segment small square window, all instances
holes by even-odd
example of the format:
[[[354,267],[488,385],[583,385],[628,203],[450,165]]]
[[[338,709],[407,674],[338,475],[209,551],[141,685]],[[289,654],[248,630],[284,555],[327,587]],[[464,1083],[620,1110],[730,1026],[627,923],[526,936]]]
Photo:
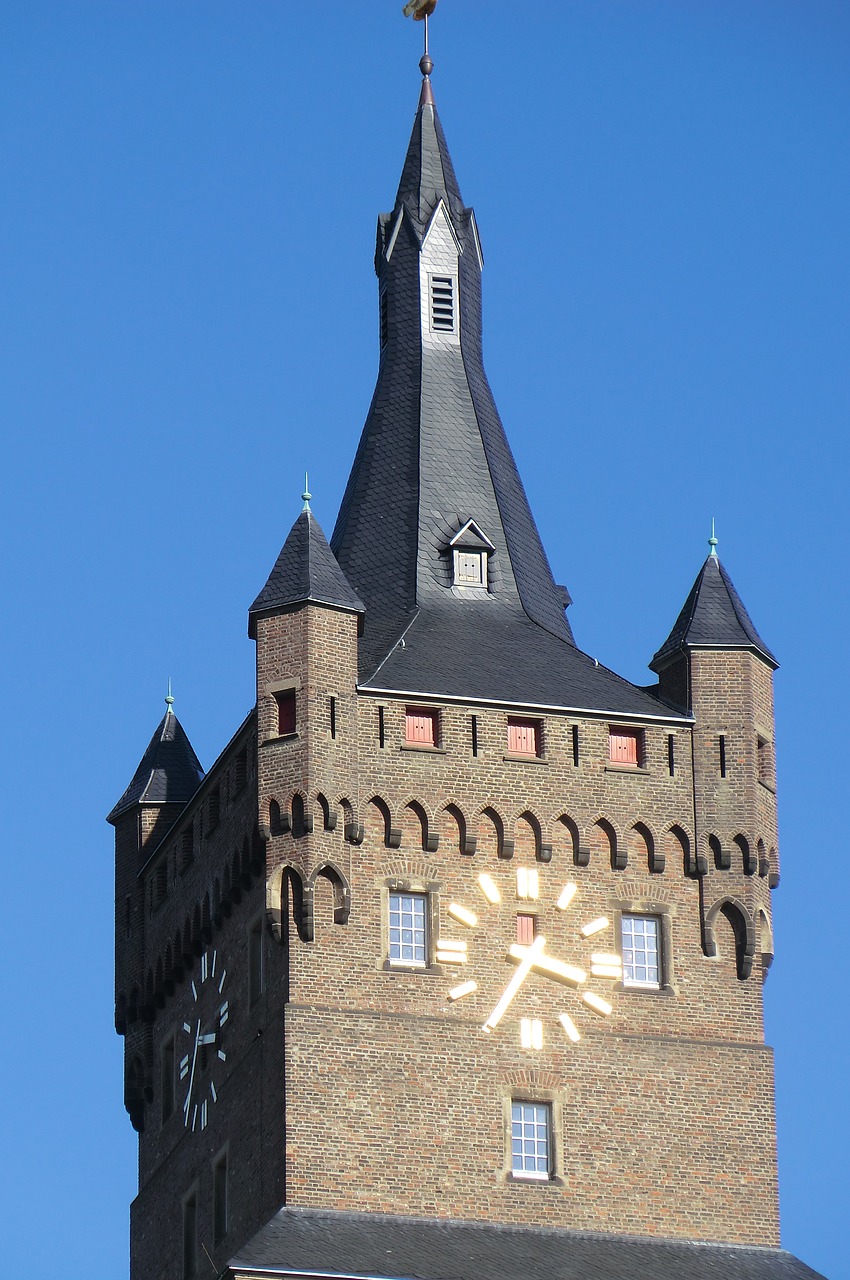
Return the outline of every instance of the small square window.
[[[615,764],[640,768],[643,764],[643,731],[639,729],[620,726],[612,726],[609,731],[609,761]]]
[[[279,692],[274,695],[277,706],[277,731],[279,735],[293,734],[296,730],[296,692],[293,688]]]
[[[641,987],[651,989],[659,989],[661,985],[660,923],[658,917],[627,914],[621,916],[621,938],[624,985],[628,987]]]
[[[405,742],[408,744],[434,747],[438,745],[439,737],[439,711],[427,708],[407,707],[405,721]]]
[[[512,717],[508,717],[507,748],[509,753],[530,756],[538,756],[540,752],[541,738],[541,727],[539,721]]]
[[[511,1107],[511,1172],[515,1178],[542,1181],[548,1181],[552,1172],[551,1156],[552,1152],[551,1131],[551,1104],[520,1101],[513,1101]]]
[[[428,903],[426,894],[390,892],[389,897],[389,947],[388,956],[390,963],[394,965],[424,968],[427,964],[428,950]]]

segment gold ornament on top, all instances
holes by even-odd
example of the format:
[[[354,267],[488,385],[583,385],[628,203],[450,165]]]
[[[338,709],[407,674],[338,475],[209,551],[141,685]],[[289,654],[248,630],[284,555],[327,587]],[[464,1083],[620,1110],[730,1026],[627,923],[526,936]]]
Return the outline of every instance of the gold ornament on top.
[[[403,8],[403,16],[412,17],[418,21],[426,19],[433,14],[438,0],[410,0]]]

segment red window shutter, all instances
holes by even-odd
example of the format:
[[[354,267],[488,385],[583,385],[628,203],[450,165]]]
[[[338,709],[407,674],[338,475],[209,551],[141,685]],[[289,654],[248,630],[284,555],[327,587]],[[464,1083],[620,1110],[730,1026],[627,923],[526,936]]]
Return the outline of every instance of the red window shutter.
[[[609,738],[609,758],[612,763],[634,766],[639,765],[639,752],[640,730],[619,727],[610,729]]]
[[[531,945],[534,941],[536,934],[536,917],[531,914],[518,914],[516,918],[516,940],[519,945]]]
[[[419,708],[408,708],[406,712],[405,739],[407,743],[418,745],[436,746],[437,719],[437,712]]]
[[[512,753],[537,756],[538,752],[538,735],[539,727],[536,721],[508,718],[508,751]]]
[[[295,690],[289,690],[275,695],[278,708],[278,734],[284,734],[294,733],[296,729],[296,697]]]

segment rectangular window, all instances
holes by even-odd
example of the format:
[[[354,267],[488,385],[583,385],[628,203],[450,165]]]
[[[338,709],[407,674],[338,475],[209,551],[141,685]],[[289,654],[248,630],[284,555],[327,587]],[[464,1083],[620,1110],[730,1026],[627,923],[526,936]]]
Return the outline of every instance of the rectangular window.
[[[479,749],[478,744],[478,717],[474,715],[470,717],[471,740],[472,756],[477,758]]]
[[[378,729],[379,747],[383,748],[385,745],[385,711],[384,707],[378,707]]]
[[[207,831],[211,831],[219,825],[221,814],[221,794],[220,785],[216,785],[210,793],[207,812]]]
[[[757,761],[759,781],[770,787],[773,783],[773,768],[771,743],[761,735],[757,735]]]
[[[428,915],[426,894],[390,892],[389,897],[389,959],[391,964],[404,965],[414,967],[425,967],[427,963],[427,949],[428,945],[427,930]]]
[[[169,1119],[174,1110],[175,1088],[175,1042],[173,1034],[162,1046],[161,1057],[160,1083],[161,1087],[161,1118],[163,1123]]]
[[[509,717],[507,735],[507,748],[509,753],[532,756],[539,756],[541,743],[540,721]]]
[[[536,916],[528,913],[519,913],[516,917],[516,940],[519,945],[530,945],[534,942],[536,935]]]
[[[675,776],[675,742],[674,735],[669,734],[667,738],[668,771],[670,776]]]
[[[624,914],[621,918],[621,936],[623,971],[623,982],[625,986],[658,989],[661,984],[661,973],[659,935],[659,918],[652,916]]]
[[[249,947],[249,1002],[252,1006],[263,993],[265,984],[264,961],[264,944],[263,920],[261,916],[254,922],[249,931],[248,941]]]
[[[277,706],[277,731],[279,735],[293,734],[296,730],[296,693],[294,689],[279,692],[274,695]]]
[[[243,748],[235,758],[233,766],[233,794],[237,795],[245,788],[247,777],[247,749]]]
[[[511,1171],[515,1178],[544,1181],[549,1179],[551,1174],[551,1104],[514,1101],[511,1108]]]
[[[185,871],[191,864],[193,860],[194,830],[193,824],[191,824],[182,832],[181,849],[181,871]]]
[[[580,758],[579,729],[577,725],[572,725],[572,754],[574,767],[579,767]]]
[[[609,728],[609,761],[614,764],[637,767],[643,764],[643,731],[639,729],[618,726]]]
[[[428,746],[438,746],[438,727],[439,723],[437,711],[425,708],[408,707],[406,711],[405,728],[405,742],[409,744]]]
[[[454,282],[453,277],[431,276],[431,316],[432,328],[437,331],[448,332],[454,332],[455,325],[454,316]]]
[[[719,769],[721,778],[725,778],[727,770],[726,755],[726,742],[725,735],[719,735],[718,741],[719,759]]]
[[[197,1193],[193,1192],[183,1200],[182,1213],[182,1272],[183,1280],[193,1280],[197,1271]]]
[[[217,1245],[224,1239],[228,1230],[228,1180],[227,1153],[218,1158],[213,1167],[213,1227],[214,1241]]]

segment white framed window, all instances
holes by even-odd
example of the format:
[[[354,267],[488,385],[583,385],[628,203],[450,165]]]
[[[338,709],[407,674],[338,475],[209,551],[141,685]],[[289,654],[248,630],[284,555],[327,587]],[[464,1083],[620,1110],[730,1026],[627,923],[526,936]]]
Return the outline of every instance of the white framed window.
[[[662,980],[660,919],[654,916],[623,913],[621,917],[621,943],[624,986],[659,990]]]
[[[390,892],[388,896],[388,958],[391,965],[426,968],[428,957],[428,895],[423,893],[399,892]]]
[[[511,1102],[511,1172],[514,1178],[548,1182],[552,1173],[552,1108],[550,1103],[515,1100]]]

